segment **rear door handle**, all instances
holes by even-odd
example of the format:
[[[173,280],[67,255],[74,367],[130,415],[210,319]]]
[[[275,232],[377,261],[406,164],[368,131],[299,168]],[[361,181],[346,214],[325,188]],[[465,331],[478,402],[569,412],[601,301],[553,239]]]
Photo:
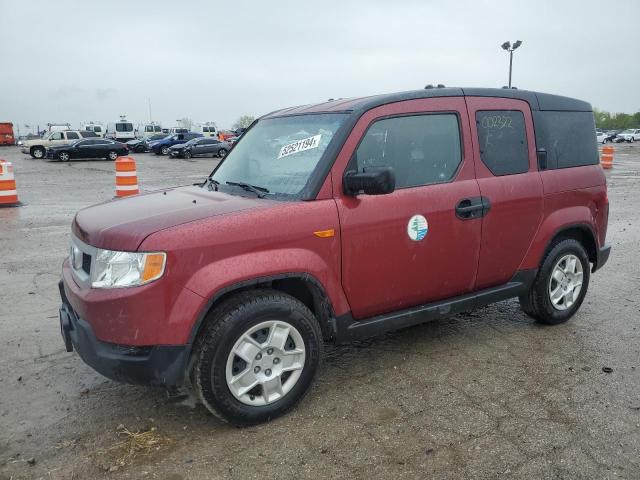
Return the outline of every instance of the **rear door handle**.
[[[467,198],[459,201],[455,208],[457,217],[462,220],[468,220],[483,217],[490,211],[490,202],[488,198],[484,197],[473,197],[471,198]]]

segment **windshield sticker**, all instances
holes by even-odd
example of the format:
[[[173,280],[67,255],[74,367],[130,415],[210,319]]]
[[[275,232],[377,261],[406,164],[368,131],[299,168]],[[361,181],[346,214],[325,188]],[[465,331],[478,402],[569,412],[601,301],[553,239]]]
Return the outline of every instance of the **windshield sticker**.
[[[415,215],[410,218],[407,227],[407,233],[411,240],[416,241],[420,241],[424,239],[428,231],[428,223],[425,217],[421,215]]]
[[[286,145],[281,148],[278,157],[278,159],[303,151],[319,147],[321,136],[323,135],[319,134],[314,136],[303,139]]]

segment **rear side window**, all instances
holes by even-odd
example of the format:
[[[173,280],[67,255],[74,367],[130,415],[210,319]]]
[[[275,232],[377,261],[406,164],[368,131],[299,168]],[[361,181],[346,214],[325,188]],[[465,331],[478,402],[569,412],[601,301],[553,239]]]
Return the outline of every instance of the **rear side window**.
[[[369,127],[356,152],[356,160],[358,171],[371,167],[388,166],[393,168],[396,178],[396,188],[403,188],[447,182],[453,178],[462,160],[458,119],[457,114],[447,113],[445,114],[428,114],[390,118],[376,121]]]
[[[476,119],[481,159],[494,176],[499,176],[523,173],[529,171],[529,159],[524,117],[523,113],[519,111],[495,110],[497,111],[476,111]]]
[[[73,132],[68,132],[67,134],[67,138],[68,140],[72,140],[79,139],[80,137],[77,133]]]
[[[547,169],[575,167],[589,165],[594,165],[599,163],[597,143],[594,133],[595,129],[595,120],[592,112],[548,111],[533,111],[536,134],[537,149],[543,149],[547,151]]]

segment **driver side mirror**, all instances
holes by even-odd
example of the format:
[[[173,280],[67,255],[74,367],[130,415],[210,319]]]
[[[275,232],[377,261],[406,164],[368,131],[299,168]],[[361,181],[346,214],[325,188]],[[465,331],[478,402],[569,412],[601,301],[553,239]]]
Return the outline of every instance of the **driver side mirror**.
[[[361,192],[367,195],[382,195],[392,193],[395,189],[395,174],[392,167],[368,167],[362,172],[350,171],[346,172],[343,181],[344,190],[347,195],[356,196]]]

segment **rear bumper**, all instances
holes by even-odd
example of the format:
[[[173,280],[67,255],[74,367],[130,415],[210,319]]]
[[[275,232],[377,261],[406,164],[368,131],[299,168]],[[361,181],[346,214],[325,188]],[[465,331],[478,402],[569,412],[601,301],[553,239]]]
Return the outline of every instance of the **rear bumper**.
[[[605,245],[598,250],[597,257],[595,264],[593,265],[592,272],[596,271],[606,264],[608,260],[611,250],[611,245]]]
[[[61,332],[67,351],[77,351],[82,360],[102,375],[113,380],[125,383],[144,385],[172,387],[181,385],[184,379],[189,351],[187,345],[169,346],[133,346],[121,345],[103,342],[97,339],[90,324],[78,316],[69,303],[65,294],[63,281],[59,285],[62,302],[59,312]]]

